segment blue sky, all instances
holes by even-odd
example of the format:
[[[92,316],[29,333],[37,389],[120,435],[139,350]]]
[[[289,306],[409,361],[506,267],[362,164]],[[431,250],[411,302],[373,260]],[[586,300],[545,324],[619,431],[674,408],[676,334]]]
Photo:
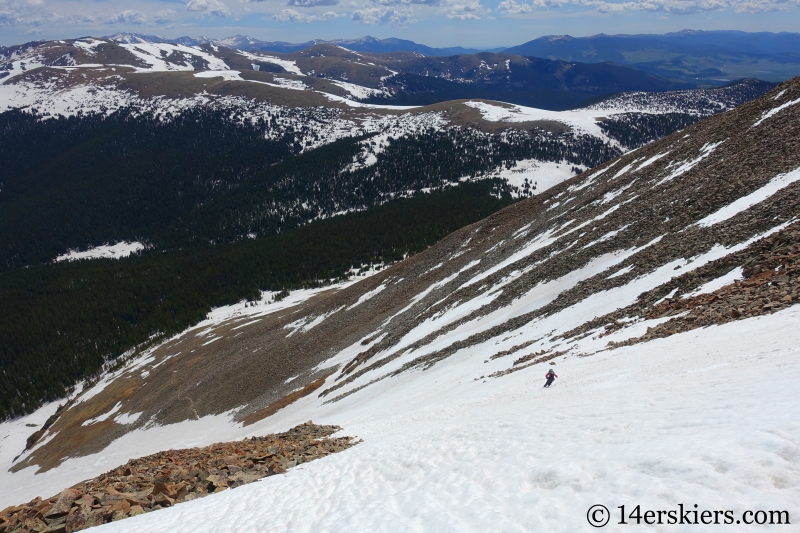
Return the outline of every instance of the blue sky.
[[[269,41],[301,42],[312,39],[352,38],[367,35],[405,38],[433,46],[491,47],[516,45],[544,35],[563,34],[582,36],[600,33],[661,33],[683,29],[735,29],[749,31],[798,31],[800,19],[800,0],[377,0],[0,0],[0,45],[12,45],[32,40],[107,35],[122,31],[138,32],[170,37],[203,35],[218,38],[242,34]]]

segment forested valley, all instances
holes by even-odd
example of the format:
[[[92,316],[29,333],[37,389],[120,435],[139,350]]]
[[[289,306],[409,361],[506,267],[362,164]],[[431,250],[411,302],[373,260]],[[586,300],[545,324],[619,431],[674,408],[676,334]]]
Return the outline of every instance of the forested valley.
[[[461,127],[431,128],[395,138],[390,135],[355,136],[307,150],[296,131],[273,120],[244,121],[227,111],[202,107],[167,116],[126,109],[111,113],[45,119],[30,113],[12,111],[0,115],[0,259],[0,418],[29,412],[45,401],[61,398],[76,382],[96,374],[112,360],[134,347],[175,333],[201,320],[211,308],[259,297],[261,291],[295,290],[344,279],[352,269],[372,264],[389,264],[424,249],[451,232],[476,221],[534,191],[521,190],[491,175],[524,159],[561,162],[574,168],[589,168],[622,154],[620,147],[588,135],[512,130],[494,133]],[[604,125],[609,135],[627,147],[666,135],[690,122],[685,116],[640,119],[634,114]],[[60,253],[125,240],[146,243],[146,250],[125,259],[53,263]]]

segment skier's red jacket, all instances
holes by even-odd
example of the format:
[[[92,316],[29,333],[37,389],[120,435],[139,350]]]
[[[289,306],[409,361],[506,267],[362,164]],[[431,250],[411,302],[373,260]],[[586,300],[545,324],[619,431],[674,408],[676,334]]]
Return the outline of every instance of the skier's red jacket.
[[[551,374],[548,372],[545,377],[548,379],[550,379]],[[552,373],[553,378],[558,378],[558,376],[554,373]]]

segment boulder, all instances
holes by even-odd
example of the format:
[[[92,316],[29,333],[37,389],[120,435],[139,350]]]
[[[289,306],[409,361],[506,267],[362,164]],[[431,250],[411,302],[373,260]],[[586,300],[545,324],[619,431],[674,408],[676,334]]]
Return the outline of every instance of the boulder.
[[[55,518],[67,515],[73,503],[79,496],[78,492],[72,489],[65,489],[59,496],[56,502],[47,512],[43,514],[45,518]]]

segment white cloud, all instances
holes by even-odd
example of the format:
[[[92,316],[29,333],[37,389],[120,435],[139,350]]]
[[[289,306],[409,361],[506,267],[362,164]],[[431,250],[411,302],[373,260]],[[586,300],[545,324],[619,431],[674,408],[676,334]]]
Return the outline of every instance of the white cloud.
[[[499,11],[507,15],[513,15],[530,13],[535,9],[552,9],[559,8],[565,5],[575,5],[589,7],[606,14],[640,12],[658,12],[679,15],[687,15],[726,10],[732,10],[738,12],[767,12],[785,10],[800,6],[800,0],[632,0],[620,2],[615,2],[603,0],[530,0],[530,3],[524,0],[503,0],[498,6]]]
[[[126,10],[113,15],[103,17],[101,20],[107,24],[142,24],[147,22],[146,17],[140,12],[132,10]]]
[[[389,24],[393,26],[401,26],[418,21],[414,18],[412,9],[396,9],[392,7],[382,7],[367,8],[354,11],[351,16],[351,20],[364,24],[372,25],[377,24]]]
[[[273,15],[273,19],[280,22],[300,22],[309,23],[319,21],[325,21],[345,16],[345,15],[331,11],[318,15],[310,15],[291,9],[284,9],[281,13]]]
[[[154,16],[156,22],[160,24],[165,24],[169,23],[173,21],[177,15],[176,11],[172,9],[166,9],[157,11]]]
[[[517,14],[530,13],[533,9],[531,5],[527,3],[520,4],[513,0],[505,0],[498,5],[498,9],[505,14]]]
[[[166,27],[179,23],[182,16],[175,4],[159,0],[156,4],[124,3],[115,0],[100,2],[68,2],[64,0],[0,0],[0,28],[14,27],[21,28],[19,35],[30,29],[76,26],[90,26],[93,30],[98,26],[119,27],[151,24]],[[277,9],[278,13],[268,15],[278,21],[306,23],[331,20],[347,16],[336,8],[324,13],[318,13],[325,6],[348,5],[352,21],[369,25],[405,26],[417,22],[420,14],[431,16],[434,12],[451,20],[470,20],[491,18],[492,12],[481,0],[352,0],[237,0],[241,2],[268,2],[271,6],[285,4]],[[631,13],[649,13],[662,16],[688,15],[719,12],[734,13],[795,12],[800,6],[800,0],[498,0],[497,10],[501,15],[517,17],[534,17],[537,10],[552,10],[568,6],[607,15]],[[207,18],[232,16],[227,0],[180,0],[188,11]],[[90,5],[91,12],[81,12]]]
[[[800,1],[796,0],[746,0],[739,3],[734,6],[737,12],[749,12],[753,13],[758,12],[767,12],[784,10],[800,6]]]
[[[39,27],[58,24],[68,23],[72,23],[80,21],[81,17],[65,17],[57,13],[50,11],[41,12],[35,9],[31,9],[27,2],[5,2],[0,1],[0,5],[5,4],[5,8],[0,10],[0,27],[9,26],[22,26]],[[29,31],[25,33],[32,34]]]
[[[471,2],[460,0],[451,0],[446,7],[442,10],[449,20],[477,20],[481,18],[481,15],[485,14],[488,11],[481,5],[479,0]]]
[[[188,11],[199,12],[204,15],[208,15],[220,17],[227,17],[231,15],[231,13],[226,4],[219,0],[189,0],[186,4],[186,8]]]
[[[590,0],[572,0],[574,1],[566,0],[533,0],[533,6],[536,8],[559,8],[563,5],[572,3],[576,4],[589,5],[596,5],[601,2],[594,2]]]
[[[143,12],[132,9],[125,9],[118,12],[70,13],[59,13],[46,9],[58,3],[50,2],[45,3],[41,0],[0,0],[0,27],[10,26],[36,28],[62,26],[78,26],[87,24],[116,25],[140,25],[148,22],[148,18]],[[61,4],[60,8],[69,8],[67,4]],[[173,12],[174,10],[162,10]],[[159,19],[158,13],[155,19]]]
[[[287,6],[304,7],[331,6],[339,4],[339,0],[287,0]],[[257,0],[262,1],[264,0]]]
[[[398,6],[403,5],[407,6],[412,5],[424,5],[437,6],[441,4],[441,0],[371,0],[372,3],[375,4],[387,6]]]
[[[15,13],[13,13],[9,10],[0,10],[0,27],[5,26],[12,26],[18,24],[18,18]]]

